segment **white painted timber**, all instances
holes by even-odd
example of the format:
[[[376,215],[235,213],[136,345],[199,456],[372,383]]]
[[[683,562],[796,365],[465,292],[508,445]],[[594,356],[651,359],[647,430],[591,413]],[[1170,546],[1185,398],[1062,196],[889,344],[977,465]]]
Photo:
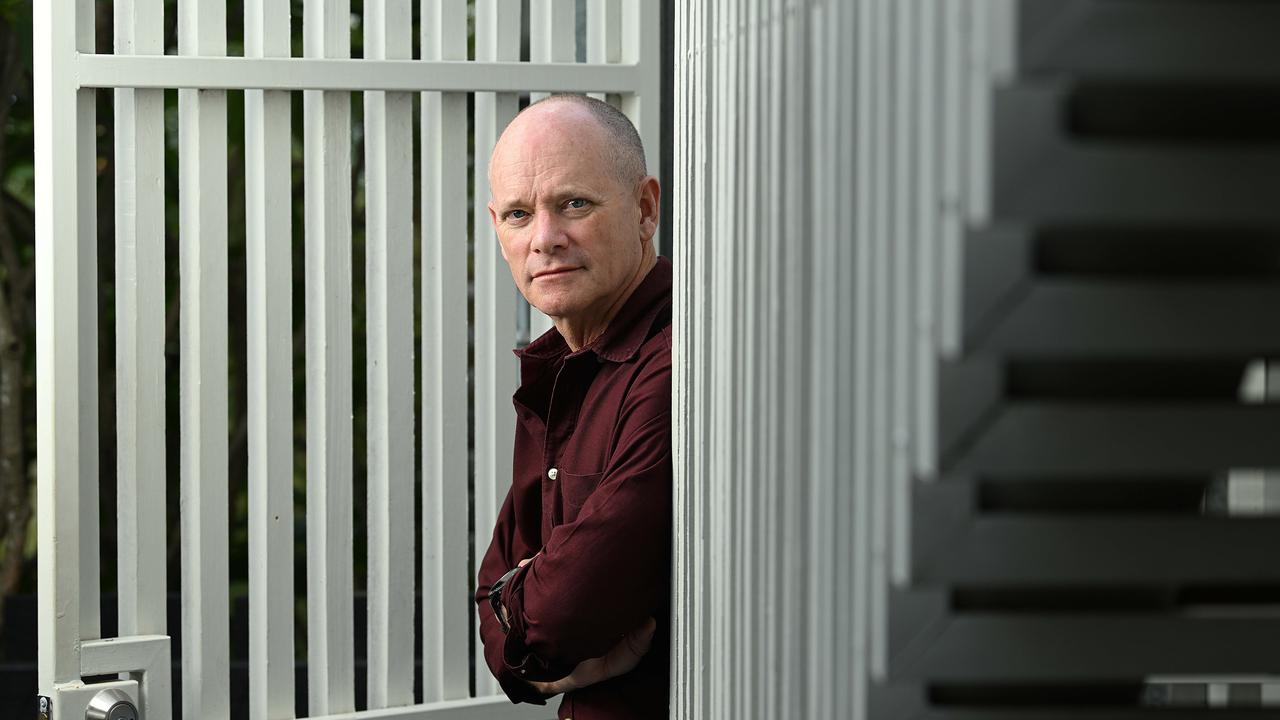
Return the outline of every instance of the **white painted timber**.
[[[675,525],[672,717],[680,718],[789,717],[860,717],[852,705],[866,697],[868,602],[853,599],[855,571],[867,596],[869,509],[872,421],[886,417],[858,411],[859,444],[851,450],[858,404],[850,401],[856,380],[865,398],[877,392],[870,371],[873,343],[855,343],[855,329],[888,337],[888,305],[850,302],[877,289],[871,278],[879,273],[881,294],[891,288],[888,241],[874,231],[885,215],[866,215],[863,199],[890,199],[872,183],[853,183],[855,161],[885,173],[893,154],[855,155],[851,134],[887,128],[877,140],[889,147],[888,122],[875,121],[876,105],[845,98],[858,88],[869,98],[887,94],[890,63],[878,64],[883,83],[850,85],[863,44],[851,42],[858,10],[887,15],[889,3],[856,7],[763,0],[742,4],[719,0],[676,7],[674,222],[675,289],[673,390]],[[855,459],[868,458],[856,484],[845,474]],[[888,434],[876,449],[881,464],[888,463]],[[859,548],[867,553],[860,564],[849,560]],[[877,378],[892,379],[883,360]],[[860,106],[856,126],[844,120]]]
[[[697,542],[673,547],[671,665],[670,713],[676,717],[691,717],[689,699],[691,694],[689,678],[698,665],[687,659],[692,650],[691,607],[695,594],[689,590],[693,578],[692,565],[700,546]],[[693,515],[690,500],[697,487],[690,460],[690,451],[694,445],[690,426],[689,405],[690,367],[684,363],[673,363],[672,435],[673,439],[673,539],[692,530]],[[689,116],[689,96],[697,77],[691,72],[692,46],[689,29],[694,9],[688,6],[677,12],[673,24],[676,43],[686,51],[676,53],[673,61],[676,75],[682,81],[675,86],[673,111],[675,133],[693,131]],[[692,286],[688,281],[688,258],[692,250],[692,242],[673,249],[673,357],[689,357],[691,333],[684,322],[692,317],[689,311]],[[688,237],[688,182],[672,187],[668,193],[673,205],[673,217],[678,237]],[[682,142],[673,146],[673,176],[687,171],[690,143]]]
[[[119,634],[124,635],[166,633],[166,627],[165,410],[165,227],[163,90],[115,90],[116,351],[117,475],[117,546]],[[120,54],[163,54],[162,5],[154,0],[123,0],[114,4],[115,51]],[[162,701],[167,712],[169,697]]]
[[[939,347],[938,329],[939,241],[941,227],[938,203],[940,156],[939,88],[940,83],[938,18],[940,14],[939,0],[918,0],[918,27],[916,95],[919,122],[916,127],[915,185],[916,213],[915,243],[916,255],[914,332],[915,338],[914,373],[915,395],[911,432],[914,438],[913,476],[927,481],[935,474],[937,406],[937,367]]]
[[[155,720],[169,717],[158,659],[139,660],[145,648],[167,648],[165,602],[164,312],[163,92],[179,90],[180,461],[184,717],[230,717],[228,517],[228,207],[226,90],[245,90],[250,660],[250,718],[294,718],[294,482],[291,91],[304,91],[307,412],[307,533],[309,706],[324,717],[549,717],[546,708],[512,708],[500,697],[459,702],[469,693],[473,581],[467,566],[485,550],[496,510],[510,479],[516,295],[487,224],[485,162],[524,91],[603,93],[636,121],[656,174],[659,143],[660,16],[657,3],[592,0],[589,64],[575,64],[575,3],[559,0],[539,4],[543,61],[519,63],[520,15],[496,0],[480,3],[477,60],[467,60],[466,4],[460,0],[423,0],[423,60],[411,59],[408,0],[385,0],[364,8],[366,58],[350,59],[350,0],[304,0],[303,57],[290,58],[291,2],[250,0],[245,5],[245,57],[227,57],[226,6],[197,0],[177,2],[178,55],[163,55],[159,0],[117,2],[114,54],[96,54],[94,6],[87,0],[54,0],[35,9],[34,55],[37,84],[37,307],[41,690],[77,702],[81,673],[142,673],[143,712]],[[413,703],[413,575],[390,570],[413,565],[413,397],[413,323],[412,92],[422,92],[424,595],[424,684],[427,706],[355,712],[352,546],[351,187],[350,91],[365,91],[371,318],[371,563],[370,701],[373,706]],[[97,252],[95,89],[116,90],[117,306],[119,533],[122,638],[99,640]],[[466,296],[470,249],[476,266],[476,395],[468,394]],[[476,402],[476,540],[468,539],[467,403]],[[476,162],[477,231],[467,246],[467,160]],[[467,158],[467,98],[477,92],[476,154]],[[732,268],[721,279],[717,302],[727,309],[737,295]],[[478,662],[480,696],[498,693],[483,664]]]
[[[615,64],[621,62],[621,0],[586,0],[586,51],[585,56],[588,63],[595,64]],[[593,96],[604,101],[607,96],[603,93],[594,93]]]
[[[854,421],[854,552],[853,695],[855,717],[865,717],[870,683],[871,636],[873,629],[870,610],[873,592],[870,570],[871,560],[872,475],[871,470],[871,409],[869,400],[872,384],[870,363],[872,319],[871,282],[874,272],[871,264],[872,234],[872,215],[870,211],[873,183],[856,181],[853,186],[854,206],[862,209],[854,216],[854,338],[853,351],[854,397],[864,399],[855,403]],[[855,143],[855,178],[868,178],[872,170],[873,119],[872,98],[874,64],[872,11],[871,0],[859,0],[856,21],[857,33]]]
[[[85,676],[97,676],[117,674],[130,674],[139,680],[139,706],[145,710],[147,720],[168,720],[172,717],[171,708],[172,694],[170,640],[167,635],[160,634],[140,635],[127,637],[103,639],[83,643],[81,651],[81,673]]]
[[[250,631],[249,636],[250,716],[252,720],[275,720],[294,717],[293,459],[292,216],[290,93],[281,91],[246,90],[245,95],[246,234],[247,280],[249,555],[253,558],[249,570]],[[290,8],[288,0],[247,0],[245,8],[245,53],[251,57],[289,56]]]
[[[838,367],[846,368],[836,375],[835,395],[836,413],[835,435],[837,476],[834,514],[837,518],[834,555],[836,564],[834,582],[830,585],[836,598],[846,598],[842,610],[837,613],[832,628],[836,638],[842,638],[835,648],[833,673],[836,679],[835,716],[861,719],[863,715],[864,680],[857,675],[861,638],[858,633],[860,610],[855,583],[855,562],[859,528],[866,526],[858,513],[866,511],[858,500],[857,454],[855,416],[855,403],[845,402],[856,390],[856,373],[847,370],[847,363],[855,358],[856,317],[855,296],[856,223],[850,223],[841,202],[833,205],[833,232],[843,231],[845,240],[837,245],[836,260],[838,278],[836,327],[841,328],[833,345]],[[856,145],[858,53],[845,50],[844,39],[857,37],[857,6],[851,4],[843,7],[829,25],[834,37],[831,47],[838,57],[833,66],[832,89],[839,101],[832,109],[836,124],[832,129],[833,155],[836,171],[831,181],[846,202],[855,197],[854,181],[857,164]]]
[[[469,628],[475,614],[468,590],[473,586],[468,567],[468,459],[460,449],[468,445],[468,325],[465,313],[458,311],[467,303],[468,247],[467,189],[464,172],[467,162],[467,95],[460,93],[424,93],[422,97],[421,154],[422,401],[422,544],[423,690],[426,703],[468,697],[470,680]],[[467,5],[465,0],[424,0],[421,48],[426,60],[465,59],[467,54]]]
[[[887,678],[888,658],[887,641],[891,495],[891,479],[889,474],[890,426],[890,387],[892,383],[890,261],[893,239],[891,235],[891,167],[893,62],[891,39],[889,32],[893,0],[871,0],[871,24],[880,30],[872,34],[872,64],[871,85],[872,113],[871,182],[873,186],[869,206],[862,210],[871,214],[870,260],[871,266],[870,393],[863,398],[870,403],[869,440],[871,496],[870,635],[870,672],[873,680],[882,681]]]
[[[230,719],[228,475],[229,471],[228,370],[228,246],[227,239],[228,205],[226,97],[224,91],[178,90],[179,122],[180,438],[180,529],[182,617],[182,716],[226,720]],[[178,42],[181,55],[225,53],[225,7],[218,3],[183,0],[178,4]]]
[[[353,534],[353,490],[352,231],[350,94],[343,92],[308,91],[304,93],[305,201],[305,278],[307,407],[307,586],[308,710],[314,716],[355,710]],[[350,0],[306,0],[303,21],[305,56],[346,58],[350,56]]]
[[[74,59],[77,87],[104,87],[296,90],[508,92],[535,90],[547,92],[593,92],[634,93],[651,73],[656,87],[657,70],[645,70],[631,61],[608,65],[518,62],[518,52],[513,56],[507,53],[502,61],[444,61],[428,63],[418,60],[390,60],[373,63],[360,59],[320,59],[248,56],[244,57],[189,57],[169,56],[157,58],[83,54]],[[652,57],[657,58],[657,46],[652,48]]]
[[[576,56],[576,6],[574,0],[530,0],[530,60],[539,63],[574,63]],[[528,310],[529,314],[529,339],[536,339],[553,326],[552,319],[531,305]],[[548,93],[535,92],[530,94],[530,101],[535,102],[548,96]]]
[[[940,150],[940,243],[939,260],[940,272],[937,310],[939,342],[942,358],[954,358],[959,354],[962,340],[962,301],[961,266],[963,255],[963,239],[966,226],[963,202],[964,172],[963,142],[968,116],[962,111],[965,95],[963,66],[966,39],[962,4],[942,2],[940,9],[941,62],[942,72]]]
[[[368,706],[375,709],[413,704],[414,648],[414,575],[406,570],[414,565],[414,374],[412,94],[365,92],[366,312],[368,427],[368,582]],[[373,0],[365,6],[365,53],[373,60],[408,58],[411,52],[411,6],[409,0]]]
[[[607,69],[631,66],[638,70],[632,84],[622,99],[622,109],[637,129],[645,148],[646,165],[650,174],[657,175],[660,167],[661,105],[661,3],[631,0],[623,4],[622,13],[623,31],[620,65],[594,66]],[[653,241],[660,252],[662,247],[662,232],[660,228]]]
[[[914,324],[916,294],[913,279],[918,260],[912,240],[916,235],[918,219],[914,211],[914,158],[918,150],[914,129],[921,121],[913,91],[918,53],[915,40],[917,32],[917,3],[913,0],[894,4],[891,22],[893,41],[893,151],[891,263],[892,292],[891,296],[892,362],[893,374],[889,429],[890,505],[890,547],[889,574],[892,585],[902,586],[909,580],[911,527],[913,418],[915,386],[913,373],[904,371],[912,366],[915,339]]]
[[[487,205],[491,197],[487,175],[488,161],[496,141],[518,110],[518,96],[507,93],[476,93],[474,103],[475,178],[473,224],[475,336],[474,345],[475,421],[474,538],[473,556],[477,567],[489,544],[498,511],[512,480],[512,440],[516,421],[510,395],[518,380],[518,369],[512,352],[516,339],[516,294],[509,270],[500,253]],[[520,12],[499,0],[478,0],[476,7],[476,58],[481,61],[516,60],[519,54]],[[500,692],[480,651],[476,653],[476,694],[481,696]],[[477,647],[481,647],[476,624]]]
[[[839,691],[847,676],[838,675],[837,648],[842,636],[836,626],[839,617],[847,614],[848,593],[842,597],[828,590],[837,587],[842,573],[837,561],[838,497],[842,483],[823,481],[836,477],[839,471],[837,399],[840,334],[830,332],[842,319],[849,307],[839,305],[839,288],[848,281],[839,272],[839,242],[813,244],[807,268],[813,290],[808,311],[809,352],[805,358],[811,379],[804,405],[808,415],[807,453],[810,457],[807,549],[812,569],[803,579],[810,605],[804,647],[810,659],[803,689],[809,700],[809,713],[816,717],[848,717],[849,711],[837,714]],[[810,70],[812,92],[809,125],[812,146],[826,149],[809,161],[808,200],[812,221],[811,234],[816,237],[832,237],[838,228],[840,203],[819,200],[820,188],[837,188],[837,176],[840,88],[836,79],[839,68],[839,6],[815,6],[809,13],[807,64]]]
[[[530,0],[530,61],[537,63],[574,63],[576,56],[576,9],[574,0]],[[536,92],[530,94],[530,101],[534,102],[547,96],[547,93]]]
[[[55,684],[79,680],[79,649],[81,638],[98,634],[97,523],[97,425],[96,214],[95,181],[96,170],[94,94],[75,87],[71,64],[76,53],[94,49],[94,4],[88,0],[57,0],[33,5],[34,152],[41,171],[36,174],[36,308],[37,454],[42,459],[37,468],[39,693],[53,696]],[[92,571],[85,583],[84,568]]]
[[[310,720],[549,720],[556,715],[550,706],[540,706],[524,704],[513,704],[503,696],[424,703],[410,707],[393,708],[320,716],[312,716]]]
[[[756,0],[743,9],[741,17],[746,29],[743,41],[737,48],[740,55],[738,98],[739,127],[735,149],[740,171],[736,173],[736,203],[745,202],[756,196],[759,187],[760,137],[761,40],[760,3]],[[741,305],[738,316],[742,341],[747,351],[739,356],[741,367],[738,377],[742,407],[754,407],[759,395],[759,357],[765,338],[758,294],[750,291],[760,274],[761,208],[755,207],[737,218],[737,230],[747,241],[736,283]],[[732,555],[732,574],[740,584],[741,612],[732,614],[733,625],[730,631],[741,640],[743,652],[752,653],[760,640],[754,631],[760,595],[764,590],[759,574],[755,572],[760,540],[751,529],[759,503],[759,485],[754,484],[736,489],[738,497],[733,518],[736,537],[730,542],[739,550]],[[756,691],[754,674],[759,669],[738,662],[731,670],[730,712],[733,717],[748,713]],[[746,476],[759,472],[759,423],[738,423],[737,442],[742,456],[740,470]]]
[[[823,381],[809,374],[808,357],[811,335],[806,331],[815,292],[808,260],[815,243],[801,243],[780,251],[774,266],[779,274],[776,286],[780,320],[777,326],[778,400],[774,407],[781,424],[776,436],[779,476],[790,478],[780,486],[778,574],[780,593],[779,617],[787,618],[787,624],[776,623],[781,646],[777,716],[793,713],[802,717],[814,715],[805,688],[811,660],[806,650],[805,631],[812,608],[804,579],[811,549],[805,538],[809,521],[806,505],[812,482],[812,459],[807,444],[811,429],[807,412],[809,387]],[[773,214],[785,229],[778,234],[793,233],[800,238],[812,236],[812,207],[808,206],[812,189],[808,172],[814,160],[809,153],[814,140],[809,124],[817,105],[808,87],[812,69],[808,54],[811,39],[808,32],[808,18],[812,5],[786,8],[781,27],[782,96],[781,117],[782,127],[781,162],[776,171],[782,184],[778,196],[782,206]],[[715,267],[733,262],[732,238],[716,227]],[[733,357],[728,342],[716,349],[722,363]],[[713,473],[726,473],[728,468],[719,463]],[[713,509],[720,504],[719,498],[713,498]]]

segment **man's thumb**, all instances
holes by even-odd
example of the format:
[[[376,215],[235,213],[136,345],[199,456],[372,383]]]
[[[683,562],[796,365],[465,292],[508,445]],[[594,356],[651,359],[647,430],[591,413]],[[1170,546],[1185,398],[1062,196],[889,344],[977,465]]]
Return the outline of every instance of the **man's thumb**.
[[[628,634],[627,639],[628,646],[636,656],[641,656],[647,653],[651,646],[656,629],[656,620],[652,616],[647,619]]]

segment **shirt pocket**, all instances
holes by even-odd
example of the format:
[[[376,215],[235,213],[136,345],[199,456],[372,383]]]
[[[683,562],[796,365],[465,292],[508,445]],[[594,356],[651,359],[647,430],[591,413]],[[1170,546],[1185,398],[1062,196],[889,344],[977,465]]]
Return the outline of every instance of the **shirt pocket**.
[[[566,522],[571,521],[598,485],[604,472],[588,473],[573,473],[560,470],[558,476],[560,481],[562,498],[564,505]]]

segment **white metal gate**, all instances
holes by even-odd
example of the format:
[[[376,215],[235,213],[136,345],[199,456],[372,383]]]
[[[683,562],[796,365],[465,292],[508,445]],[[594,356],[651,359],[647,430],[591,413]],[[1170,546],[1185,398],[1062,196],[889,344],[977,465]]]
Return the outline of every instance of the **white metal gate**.
[[[170,651],[165,608],[165,432],[181,433],[182,716],[201,719],[229,717],[227,118],[226,90],[245,90],[249,494],[250,718],[294,718],[293,370],[291,264],[290,95],[305,91],[307,552],[309,707],[311,717],[481,718],[547,716],[508,705],[478,658],[476,697],[471,697],[467,552],[483,549],[510,476],[517,296],[488,227],[484,165],[499,133],[516,112],[521,91],[615,93],[640,132],[656,169],[659,144],[659,4],[637,0],[587,0],[587,63],[575,63],[574,0],[531,0],[531,62],[520,62],[520,5],[509,0],[475,0],[475,59],[469,61],[467,0],[421,0],[420,57],[413,59],[410,0],[367,0],[363,14],[365,59],[350,59],[350,0],[303,0],[304,57],[291,57],[290,0],[245,0],[244,57],[227,57],[227,4],[219,0],[178,0],[178,55],[163,55],[163,0],[115,0],[113,53],[95,53],[94,0],[43,0],[35,4],[38,374],[39,686],[59,718],[81,717],[93,692],[116,686],[141,699],[147,720],[170,718]],[[102,638],[99,612],[98,315],[94,96],[103,87],[115,92],[119,638]],[[368,466],[368,707],[354,715],[352,523],[352,369],[350,95],[364,92],[366,153]],[[164,257],[163,91],[179,88],[180,257]],[[414,357],[412,93],[421,93],[422,395],[420,409],[413,405]],[[180,424],[164,427],[164,264],[180,263]],[[475,92],[474,396],[467,389],[467,94]],[[423,706],[414,701],[414,542],[422,533]],[[475,416],[474,508],[468,503],[468,407]],[[415,528],[413,477],[421,462],[423,527]],[[81,678],[117,674],[128,679],[86,686]],[[412,433],[415,411],[422,416],[421,459]],[[476,548],[469,548],[467,514],[474,512]]]

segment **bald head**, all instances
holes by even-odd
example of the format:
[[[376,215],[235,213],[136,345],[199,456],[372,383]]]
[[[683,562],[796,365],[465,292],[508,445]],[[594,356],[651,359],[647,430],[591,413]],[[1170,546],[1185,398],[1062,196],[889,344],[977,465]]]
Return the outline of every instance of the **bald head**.
[[[613,171],[618,180],[629,187],[648,174],[642,142],[637,130],[626,115],[610,104],[585,95],[569,94],[556,94],[530,104],[519,113],[503,135],[520,133],[532,126],[540,126],[549,123],[566,123],[580,126],[584,121],[599,132],[600,147],[593,148]]]

